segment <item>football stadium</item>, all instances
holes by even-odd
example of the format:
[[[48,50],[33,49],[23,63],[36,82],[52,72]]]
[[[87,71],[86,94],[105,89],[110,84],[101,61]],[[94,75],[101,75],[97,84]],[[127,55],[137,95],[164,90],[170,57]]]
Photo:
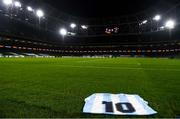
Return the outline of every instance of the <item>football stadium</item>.
[[[107,1],[87,0],[33,0],[29,1],[25,0],[0,0],[0,118],[180,118],[180,24],[180,4],[179,0],[139,0],[135,1],[129,0],[124,0],[120,1],[116,0]]]

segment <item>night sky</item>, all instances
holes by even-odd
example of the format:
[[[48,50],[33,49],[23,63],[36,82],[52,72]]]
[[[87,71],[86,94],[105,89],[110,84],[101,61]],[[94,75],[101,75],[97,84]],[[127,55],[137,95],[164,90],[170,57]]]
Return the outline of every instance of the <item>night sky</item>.
[[[147,9],[152,7],[158,9],[165,7],[163,8],[173,7],[171,6],[178,2],[178,0],[32,0],[35,1],[44,2],[49,4],[61,11],[62,11],[75,16],[86,17],[106,17],[119,16],[133,14]]]

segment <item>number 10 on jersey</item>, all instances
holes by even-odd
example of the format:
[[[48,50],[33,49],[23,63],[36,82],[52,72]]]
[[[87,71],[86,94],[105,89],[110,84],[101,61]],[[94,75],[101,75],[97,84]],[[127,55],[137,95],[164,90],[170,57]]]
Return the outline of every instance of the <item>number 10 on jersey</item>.
[[[116,110],[113,109],[113,106],[115,106],[115,109],[120,112],[123,113],[134,113],[135,111],[135,109],[131,103],[119,103],[121,102],[117,103],[109,102],[104,101],[101,103],[105,105],[105,111],[108,113],[112,113]]]

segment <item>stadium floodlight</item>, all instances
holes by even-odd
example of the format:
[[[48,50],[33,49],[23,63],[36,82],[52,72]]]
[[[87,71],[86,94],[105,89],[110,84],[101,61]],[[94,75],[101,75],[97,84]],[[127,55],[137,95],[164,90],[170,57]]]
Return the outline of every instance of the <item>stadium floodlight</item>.
[[[66,33],[70,36],[75,36],[76,34],[77,33],[70,32]]]
[[[160,29],[163,30],[166,28],[163,26],[161,26]]]
[[[149,21],[147,20],[145,20],[141,23],[144,24],[145,24]]]
[[[81,25],[81,28],[83,29],[87,29],[89,28],[85,25]]]
[[[20,2],[19,1],[15,1],[14,4],[15,7],[20,8],[22,6]]]
[[[74,29],[77,25],[75,23],[71,23],[70,27]]]
[[[165,25],[166,28],[170,29],[174,29],[175,27],[175,21],[173,20],[168,20]]]
[[[27,10],[31,12],[34,11],[32,7],[31,6],[27,6]]]
[[[44,16],[44,12],[40,9],[39,8],[36,12],[36,15],[40,18]]]
[[[6,5],[12,5],[13,4],[13,0],[3,0],[3,3]]]
[[[153,20],[157,21],[161,20],[161,16],[160,15],[156,15],[153,19]]]
[[[67,30],[65,28],[61,28],[59,32],[62,36],[66,36],[67,34]]]

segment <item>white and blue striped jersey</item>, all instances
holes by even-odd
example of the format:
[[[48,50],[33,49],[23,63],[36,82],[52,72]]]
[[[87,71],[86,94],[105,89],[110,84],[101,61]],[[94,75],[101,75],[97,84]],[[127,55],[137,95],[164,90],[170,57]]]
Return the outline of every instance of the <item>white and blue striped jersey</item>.
[[[152,115],[158,113],[152,109],[152,108],[148,106],[148,102],[144,100],[139,96],[137,95],[119,94],[100,93],[99,93],[95,94],[94,94],[89,97],[85,99],[85,104],[83,110],[84,113],[101,114],[121,115]]]

